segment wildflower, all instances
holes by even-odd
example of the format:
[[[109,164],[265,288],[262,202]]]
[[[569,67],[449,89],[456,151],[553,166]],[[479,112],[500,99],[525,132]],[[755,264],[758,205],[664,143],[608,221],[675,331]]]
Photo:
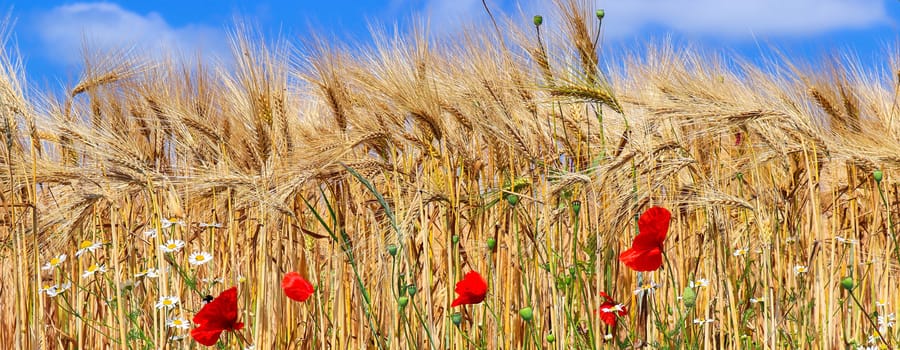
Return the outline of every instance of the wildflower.
[[[693,323],[698,325],[701,326],[714,322],[714,319],[709,318],[705,319],[697,318],[693,320]]]
[[[613,335],[608,333],[604,335],[604,339],[608,341],[608,340],[612,340],[613,339]]]
[[[749,251],[748,247],[742,247],[744,248],[740,248],[733,251],[732,255],[736,257],[747,255]]]
[[[296,272],[288,272],[283,278],[281,286],[286,296],[291,299],[300,302],[304,302],[314,293],[315,289],[313,285]]]
[[[626,316],[628,311],[624,304],[616,303],[606,292],[600,292],[600,296],[605,300],[598,309],[599,316],[603,322],[610,326],[615,327],[617,322],[617,318]]]
[[[213,258],[211,254],[207,252],[194,252],[189,256],[188,260],[191,265],[199,266],[210,262]]]
[[[45,292],[47,296],[51,297],[55,297],[61,294],[71,288],[71,282],[67,282],[60,285],[54,285],[48,288],[46,288]]]
[[[207,223],[201,222],[200,224],[199,222],[199,227],[204,228],[222,228],[224,224],[220,223]]]
[[[147,268],[146,270],[140,271],[133,276],[136,278],[144,277],[151,278],[158,278],[159,276],[159,272],[157,268]]]
[[[163,229],[171,227],[175,225],[184,226],[186,225],[184,221],[173,218],[174,219],[162,219],[161,222],[161,226]]]
[[[244,325],[242,322],[238,322],[237,297],[237,291],[236,286],[226,290],[210,302],[204,305],[194,317],[192,321],[200,326],[191,330],[191,336],[199,343],[206,346],[214,346],[218,341],[220,336],[223,331],[237,331],[242,329]]]
[[[887,328],[892,328],[896,321],[894,313],[890,313],[885,315],[881,315],[877,317],[877,324],[879,325],[879,329],[882,333],[886,332]]]
[[[107,269],[104,264],[99,264],[95,263],[91,265],[81,274],[82,278],[87,278],[95,274],[96,273],[103,273],[107,272]]]
[[[526,307],[519,310],[519,314],[522,319],[527,322],[530,322],[533,318],[534,315],[533,310],[531,307]]]
[[[176,252],[182,249],[185,245],[184,241],[175,239],[170,239],[164,244],[160,246],[161,250],[163,250],[163,252],[168,253]]]
[[[66,259],[66,254],[62,254],[57,256],[50,259],[50,261],[45,264],[42,268],[42,270],[49,270],[56,267],[60,266]]]
[[[145,238],[150,239],[155,238],[157,235],[157,231],[155,228],[151,228],[151,229],[144,231],[143,234]]]
[[[174,318],[168,319],[166,323],[167,327],[181,329],[186,329],[190,328],[190,323],[186,319],[179,317],[178,318]]]
[[[180,299],[176,296],[164,296],[166,297],[161,297],[160,299],[155,305],[156,308],[159,309],[165,308],[170,310],[174,308],[180,301]]]
[[[808,267],[806,266],[799,265],[795,265],[793,269],[795,275],[799,275],[808,272]]]
[[[455,291],[459,296],[452,302],[451,307],[469,304],[469,305],[481,303],[486,297],[488,285],[482,276],[477,271],[470,271],[465,275],[463,279],[456,284]]]
[[[102,247],[102,242],[95,242],[88,240],[84,240],[80,245],[78,250],[76,251],[75,256],[78,257],[87,252],[93,253],[98,249]]]
[[[188,337],[185,335],[172,335],[174,336],[170,336],[169,339],[171,341],[180,341],[185,339]]]
[[[882,307],[882,308],[887,306],[888,304],[885,300],[881,299],[880,299],[876,301],[875,304],[878,307]]]
[[[636,289],[632,292],[636,295],[646,292],[651,292],[655,289],[659,287],[659,284],[656,283],[652,281],[645,283]]]
[[[690,281],[688,285],[692,288],[696,288],[707,287],[709,286],[709,280],[704,278],[701,278],[696,281]]]
[[[238,275],[237,280],[238,283],[242,283],[246,282],[246,277],[242,275]]]
[[[859,241],[855,239],[848,239],[840,236],[836,236],[835,239],[837,242],[849,245],[851,245],[859,243]]]
[[[661,207],[652,207],[643,213],[638,221],[639,233],[634,239],[631,248],[621,253],[619,257],[620,261],[633,270],[638,271],[653,271],[659,269],[662,264],[662,253],[664,249],[663,245],[668,229],[671,216],[670,212],[666,209]]]

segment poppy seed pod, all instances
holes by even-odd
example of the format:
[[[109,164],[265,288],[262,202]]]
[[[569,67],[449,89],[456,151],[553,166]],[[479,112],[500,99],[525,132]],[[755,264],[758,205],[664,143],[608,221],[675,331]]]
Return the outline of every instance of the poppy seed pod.
[[[496,249],[496,245],[497,245],[496,239],[492,238],[488,238],[487,241],[487,246],[489,250],[493,251]]]
[[[553,343],[555,342],[556,338],[554,334],[550,333],[545,338],[547,342],[552,344]]]
[[[412,284],[411,284],[407,286],[407,291],[411,297],[415,296],[416,292],[417,294],[417,289],[416,285]]]
[[[581,201],[575,200],[577,201],[573,201],[571,205],[573,211],[576,216],[580,213],[581,205],[582,204]]]
[[[462,314],[457,312],[458,313],[455,313],[451,314],[451,320],[454,325],[458,327],[460,326],[462,319]]]
[[[409,298],[404,296],[405,297],[401,297],[398,299],[398,303],[401,308],[405,308],[408,304],[409,302]]]
[[[848,277],[843,278],[840,283],[843,288],[848,291],[851,291],[854,287],[854,282],[852,278],[848,276]]]
[[[692,287],[685,287],[682,297],[685,306],[688,307],[692,307],[695,305],[696,301],[696,294]]]
[[[519,310],[519,314],[524,321],[529,322],[533,319],[533,309],[530,307],[526,307]]]
[[[879,169],[873,172],[873,176],[876,182],[880,183],[882,181],[883,177],[883,171]]]
[[[602,20],[605,16],[605,10],[601,9],[599,9],[596,11],[596,15],[599,20]]]
[[[392,244],[391,244],[387,246],[387,250],[389,254],[393,257],[396,256],[397,252],[398,252],[398,248],[396,245]]]
[[[457,235],[453,235],[451,238],[451,240],[453,244],[457,244],[459,241],[459,236]]]
[[[543,22],[543,17],[540,15],[535,15],[533,19],[534,25],[537,26],[541,26]]]
[[[519,199],[520,198],[516,195],[512,194],[506,196],[506,199],[510,206],[514,206],[518,203]]]

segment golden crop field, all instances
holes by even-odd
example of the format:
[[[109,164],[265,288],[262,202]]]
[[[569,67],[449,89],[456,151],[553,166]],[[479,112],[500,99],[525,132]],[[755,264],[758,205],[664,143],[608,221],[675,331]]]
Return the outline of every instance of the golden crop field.
[[[133,51],[84,53],[85,64],[77,83],[62,92],[27,84],[19,55],[7,45],[0,57],[0,342],[9,349],[201,349],[206,342],[219,349],[796,349],[894,348],[900,341],[893,312],[900,303],[898,286],[900,193],[895,175],[900,168],[900,62],[888,51],[889,71],[876,70],[839,55],[817,62],[795,62],[787,55],[775,59],[783,69],[759,66],[734,55],[665,42],[599,56],[603,14],[577,0],[555,0],[556,10],[533,19],[492,12],[493,23],[446,36],[429,34],[425,23],[406,33],[376,32],[373,42],[337,42],[326,37],[266,39],[247,26],[237,26],[232,35],[233,62],[198,59],[191,63]]]

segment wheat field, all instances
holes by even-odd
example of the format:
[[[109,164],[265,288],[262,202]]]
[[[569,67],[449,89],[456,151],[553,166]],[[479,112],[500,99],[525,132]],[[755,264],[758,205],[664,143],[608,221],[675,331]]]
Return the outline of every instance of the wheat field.
[[[242,330],[222,333],[218,349],[570,349],[820,349],[893,348],[900,340],[894,324],[900,256],[893,213],[900,211],[900,190],[893,175],[900,165],[899,62],[885,58],[884,69],[870,68],[844,56],[803,63],[779,56],[779,69],[757,65],[733,55],[663,42],[629,52],[600,49],[601,16],[580,0],[555,0],[556,10],[535,18],[493,12],[494,22],[449,35],[431,34],[424,23],[407,32],[376,31],[373,42],[339,42],[322,37],[265,39],[246,26],[237,26],[231,37],[233,61],[181,60],[134,51],[86,52],[80,79],[63,91],[28,85],[21,59],[8,46],[0,55],[0,345],[21,349],[200,349],[188,333],[206,298],[236,285]],[[634,272],[617,259],[638,233],[638,216],[653,205],[672,213],[660,270]],[[455,285],[470,271],[478,271],[489,285],[483,302],[453,307]],[[316,290],[304,303],[286,298],[280,282],[292,270],[309,280]],[[625,310],[613,325],[600,317],[606,297]]]

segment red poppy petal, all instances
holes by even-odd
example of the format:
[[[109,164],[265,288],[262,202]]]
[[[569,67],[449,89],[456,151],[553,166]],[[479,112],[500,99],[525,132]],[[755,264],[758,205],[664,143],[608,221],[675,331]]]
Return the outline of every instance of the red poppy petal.
[[[199,327],[191,330],[190,334],[194,340],[203,345],[207,346],[211,346],[215,345],[218,341],[223,330],[219,329],[215,329],[203,326]]]
[[[621,253],[619,257],[620,261],[633,270],[638,271],[654,271],[660,268],[662,264],[662,256],[661,251],[657,248],[646,250],[640,250],[632,248]]]
[[[476,304],[482,302],[486,297],[488,285],[482,276],[477,271],[470,271],[463,279],[456,284],[455,291],[459,296],[452,302],[451,307],[464,304]]]
[[[235,286],[222,293],[210,302],[203,306],[199,312],[193,317],[193,322],[202,326],[210,330],[218,330],[233,329],[237,321],[238,316],[237,305],[237,290]]]
[[[282,281],[282,287],[285,294],[290,299],[301,302],[305,301],[313,294],[315,289],[313,285],[298,273],[294,272],[290,272],[285,275]]]
[[[639,236],[645,235],[649,235],[652,240],[660,243],[665,240],[671,218],[671,214],[666,208],[656,206],[650,208],[641,215],[638,222],[639,232]]]

